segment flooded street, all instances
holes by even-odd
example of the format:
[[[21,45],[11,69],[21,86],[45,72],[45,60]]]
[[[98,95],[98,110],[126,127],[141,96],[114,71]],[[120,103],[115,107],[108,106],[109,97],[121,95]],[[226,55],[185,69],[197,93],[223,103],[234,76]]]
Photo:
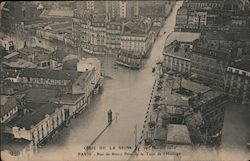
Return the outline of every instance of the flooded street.
[[[104,90],[102,94],[95,95],[91,103],[85,111],[76,118],[71,120],[70,125],[57,134],[50,143],[40,148],[38,154],[36,154],[32,160],[42,161],[46,160],[56,160],[60,161],[65,160],[80,160],[78,154],[80,152],[85,152],[84,147],[90,145],[99,133],[105,128],[108,123],[107,113],[110,109],[112,110],[114,119],[112,123],[96,141],[93,145],[96,146],[129,146],[133,148],[135,144],[135,124],[137,127],[137,139],[140,138],[146,111],[148,106],[152,89],[156,76],[152,71],[152,67],[155,67],[156,61],[161,57],[166,38],[174,29],[176,18],[176,13],[182,2],[178,0],[172,12],[166,20],[165,24],[161,30],[154,44],[149,58],[144,60],[142,69],[138,70],[132,70],[119,66],[115,69],[114,64],[115,58],[112,56],[101,57],[104,69],[103,74],[109,77],[105,79],[104,86]],[[250,107],[237,105],[230,102],[226,108],[221,148],[218,150],[222,160],[243,160],[250,159],[250,152],[246,146],[247,138],[250,137]],[[15,41],[20,43],[16,48],[20,48],[24,45],[18,40]]]
[[[66,159],[69,154],[75,155],[79,152],[83,150],[83,147],[89,145],[107,124],[107,112],[110,108],[113,112],[113,117],[116,117],[113,122],[101,136],[94,145],[134,146],[135,138],[134,132],[136,123],[137,124],[138,134],[138,139],[140,135],[145,115],[155,77],[152,72],[152,68],[162,53],[165,41],[168,35],[173,31],[175,24],[176,13],[182,2],[178,2],[174,8],[173,11],[167,19],[164,26],[160,32],[159,36],[154,45],[149,59],[145,60],[143,68],[137,71],[128,69],[122,67],[114,68],[113,65],[114,58],[103,58],[104,60],[103,64],[105,67],[105,74],[113,78],[111,79],[107,79],[104,84],[104,92],[100,95],[96,96],[87,110],[82,113],[78,118],[73,120],[68,128],[65,128],[61,133],[56,136],[55,140],[49,145],[43,147],[38,155],[41,160],[45,159],[47,156],[54,157],[58,160],[62,159]],[[61,158],[57,154],[66,154]],[[59,148],[63,146],[63,149]]]

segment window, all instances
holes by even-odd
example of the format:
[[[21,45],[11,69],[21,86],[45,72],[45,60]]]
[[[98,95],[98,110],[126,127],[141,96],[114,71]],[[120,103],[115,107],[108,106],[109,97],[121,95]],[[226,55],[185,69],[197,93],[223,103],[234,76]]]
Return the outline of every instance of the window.
[[[40,141],[40,133],[38,129],[37,133],[38,137],[38,141]]]

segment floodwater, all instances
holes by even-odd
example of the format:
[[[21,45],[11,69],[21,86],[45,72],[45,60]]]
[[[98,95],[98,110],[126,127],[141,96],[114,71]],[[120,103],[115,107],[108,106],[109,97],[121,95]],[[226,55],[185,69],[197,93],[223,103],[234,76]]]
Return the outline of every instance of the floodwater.
[[[39,153],[35,156],[34,160],[84,160],[84,158],[79,157],[78,152],[85,152],[84,147],[89,145],[104,128],[107,124],[107,112],[110,108],[113,112],[114,121],[112,123],[92,146],[115,146],[134,147],[135,141],[135,124],[137,127],[137,138],[139,139],[148,105],[153,84],[156,77],[152,72],[152,67],[154,67],[156,62],[161,56],[165,41],[168,35],[173,31],[175,24],[176,13],[182,2],[178,1],[172,12],[167,19],[152,49],[149,59],[145,60],[142,69],[137,71],[118,66],[117,68],[114,68],[114,57],[110,56],[100,58],[102,59],[104,68],[104,74],[110,76],[112,79],[106,79],[104,86],[104,90],[102,94],[96,95],[89,107],[80,115],[76,119],[72,119],[70,126],[65,128],[48,144],[39,149]],[[226,109],[221,148],[220,146],[219,154],[222,160],[233,160],[238,161],[250,159],[249,151],[246,147],[246,143],[247,139],[250,135],[250,107],[236,105],[232,103],[229,103]]]
[[[88,146],[104,128],[107,124],[107,112],[110,108],[113,112],[114,121],[111,124],[93,145],[94,146],[114,146],[134,147],[135,141],[135,126],[137,126],[137,137],[140,137],[144,119],[149,102],[151,92],[155,78],[155,76],[152,72],[152,68],[160,57],[162,53],[166,38],[174,30],[177,9],[181,6],[181,2],[178,1],[172,12],[167,19],[151,51],[149,59],[145,60],[142,70],[132,70],[119,66],[115,69],[114,64],[114,58],[110,56],[102,58],[105,69],[104,74],[109,76],[112,78],[105,80],[103,93],[95,97],[88,109],[71,122],[70,126],[66,128],[59,134],[58,134],[50,144],[43,147],[38,155],[40,160],[45,160],[49,156],[50,160],[55,159],[59,160],[61,159],[65,160],[69,159],[72,160],[72,155],[77,158],[77,153],[84,151],[84,146]]]

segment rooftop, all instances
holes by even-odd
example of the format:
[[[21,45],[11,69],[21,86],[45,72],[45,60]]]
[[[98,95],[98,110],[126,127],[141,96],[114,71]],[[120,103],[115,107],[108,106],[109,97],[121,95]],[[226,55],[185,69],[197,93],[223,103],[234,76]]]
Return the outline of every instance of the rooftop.
[[[203,93],[211,89],[210,87],[194,82],[186,79],[182,78],[181,82],[182,88],[186,89],[187,90],[192,92],[191,94]],[[180,78],[178,77],[176,77],[172,79],[168,78],[166,79],[168,79],[166,83],[168,84],[165,84],[169,87],[171,87],[172,86],[175,90],[180,88],[179,81],[180,83]],[[182,96],[182,94],[176,93],[174,94],[181,96]],[[174,81],[173,86],[172,85],[172,80]],[[167,77],[166,75],[165,77]],[[185,96],[184,94],[183,96]]]
[[[66,22],[57,22],[49,24],[49,25],[52,29],[53,30],[57,30],[63,28],[72,28],[72,23],[68,21],[64,21]]]
[[[182,94],[184,93],[179,92],[180,88],[179,81],[181,81],[177,78],[173,78],[173,82],[174,81],[172,84],[172,80],[167,80],[165,85],[169,87],[168,91],[164,92],[163,98],[160,102],[161,105],[165,105],[167,107],[171,110],[172,106],[177,107],[181,107],[186,108],[184,107],[189,107],[190,103],[189,104],[189,99],[191,96],[195,96],[199,93],[203,94],[205,95],[203,99],[204,101],[206,98],[205,96],[209,97],[210,96],[210,92],[207,92],[211,90],[212,89],[208,87],[191,81],[190,80],[182,79],[182,88],[186,90],[190,91],[190,95]],[[220,95],[220,93],[215,91],[213,91],[214,96]],[[173,93],[171,95],[170,87],[173,87]],[[173,83],[173,86],[172,85]]]
[[[120,21],[111,21],[106,24],[110,25],[110,27],[115,26],[121,26],[122,24],[122,22]]]
[[[92,23],[106,23],[106,15],[104,14],[96,14],[93,16]]]
[[[174,42],[164,48],[164,55],[170,55],[180,58],[188,60],[190,60],[191,55],[190,48],[187,47],[183,47],[177,44],[172,44],[175,42],[176,42],[178,41],[174,41]]]
[[[126,23],[124,29],[125,33],[131,33],[140,34],[144,34],[148,32],[152,24],[152,23],[151,19],[141,19],[143,20],[138,20],[130,21]]]
[[[0,95],[1,101],[0,100],[0,105],[3,106],[7,103],[9,96],[4,95]]]
[[[157,140],[164,140],[165,141],[166,140],[166,136],[167,132],[165,128],[160,127],[156,127],[155,129],[154,136],[155,134],[154,139]]]
[[[179,96],[175,94],[171,94],[173,95],[168,95],[165,99],[160,102],[160,104],[163,104],[168,106],[169,108],[169,109],[173,106],[178,106],[187,107],[189,106],[188,99],[184,97]]]
[[[184,108],[175,106],[173,105],[166,105],[165,108],[162,109],[161,114],[161,115],[165,115],[166,113],[170,114],[174,114],[183,115],[184,111]]]
[[[238,33],[227,32],[219,31],[206,31],[204,35],[201,35],[205,37],[205,39],[210,40],[216,40],[233,41],[250,41],[249,34],[243,33],[244,32]]]
[[[239,60],[234,60],[231,65],[231,67],[232,67],[242,70],[249,72],[250,72],[250,57],[245,57],[247,58],[237,59]]]
[[[27,102],[43,103],[47,103],[50,99],[58,96],[59,92],[58,90],[50,89],[44,89],[36,88],[32,88],[24,92],[26,93],[25,97],[24,97]]]
[[[10,152],[15,154],[17,152],[21,151],[25,148],[30,145],[31,141],[21,138],[15,138],[13,139],[5,145],[4,145],[3,149],[5,150],[12,151]]]
[[[221,92],[210,89],[211,90],[209,90],[206,92],[200,94],[200,96],[198,95],[197,94],[195,98],[199,98],[196,100],[195,99],[194,105],[196,106],[200,106],[198,105],[204,104],[215,98],[220,96],[223,95],[223,92]]]
[[[71,34],[72,32],[72,22],[66,21],[64,22],[54,22],[49,24],[44,27],[45,30],[52,30],[50,31],[56,33],[60,34],[64,34],[67,33]]]
[[[9,133],[5,133],[1,131],[0,138],[1,136],[1,151],[4,149],[5,145],[9,143],[10,141],[11,143],[11,141],[14,137],[14,135]]]
[[[89,72],[79,72],[71,70],[57,70],[43,69],[39,69],[23,68],[19,76],[19,77],[23,77],[40,78],[44,78],[58,80],[70,80],[72,82],[76,81],[81,74],[85,74],[86,77],[88,73]]]
[[[10,111],[14,108],[16,107],[17,103],[16,99],[13,97],[4,95],[0,95],[0,101],[1,99],[0,103],[1,113],[0,112],[1,117],[8,113]]]
[[[17,51],[21,54],[29,55],[34,54],[47,54],[52,53],[48,50],[40,47],[27,47],[23,48]]]
[[[49,102],[45,104],[36,109],[34,112],[29,113],[18,120],[16,127],[24,128],[28,130],[31,129],[32,124],[34,126],[44,119],[46,115],[50,115],[54,113],[57,107],[58,109],[59,107],[59,105],[51,102]]]
[[[182,87],[191,91],[195,94],[199,93],[203,93],[211,89],[210,87],[194,82],[189,80],[183,79],[182,80]]]
[[[61,63],[62,63],[64,58],[68,55],[70,54],[62,50],[56,50],[50,54],[50,58]]]
[[[193,111],[186,110],[184,114],[185,120],[185,122],[187,126],[191,126],[196,128],[198,129],[203,123],[203,119],[201,114],[199,110],[198,113],[194,113]]]
[[[224,44],[226,45],[224,45],[220,43],[216,43],[216,44],[211,42],[203,41],[197,41],[197,46],[195,47],[204,48],[202,49],[207,49],[217,51],[222,53],[226,53],[230,52],[231,49],[230,48],[231,46]]]
[[[14,51],[16,52],[12,52],[12,53],[5,56],[4,55],[4,59],[9,59],[15,56],[20,54],[21,53]]]
[[[191,146],[191,140],[190,138],[188,129],[186,125],[173,124],[169,124],[167,127],[167,143],[174,144],[188,145],[190,144]]]
[[[172,42],[176,40],[177,41],[183,43],[191,43],[197,39],[199,39],[201,34],[199,33],[183,32],[172,32],[166,40],[165,45],[167,45]]]
[[[15,61],[7,62],[3,62],[3,64],[9,66],[7,67],[18,68],[36,68],[37,66],[37,65],[31,62],[27,61],[23,59],[18,58],[18,59],[13,60]]]
[[[62,10],[56,9],[58,10],[54,9],[56,10],[44,10],[41,14],[40,16],[43,17],[73,17],[74,14],[72,10]]]

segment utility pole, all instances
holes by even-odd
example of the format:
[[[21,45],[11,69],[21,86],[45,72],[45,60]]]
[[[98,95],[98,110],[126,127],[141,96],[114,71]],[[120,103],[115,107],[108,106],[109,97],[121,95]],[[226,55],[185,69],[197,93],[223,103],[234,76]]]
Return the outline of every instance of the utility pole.
[[[180,75],[180,87],[179,87],[181,90],[182,86],[182,75]]]
[[[134,130],[135,138],[135,148],[137,145],[137,124],[135,124],[135,130],[134,128],[135,132]]]

